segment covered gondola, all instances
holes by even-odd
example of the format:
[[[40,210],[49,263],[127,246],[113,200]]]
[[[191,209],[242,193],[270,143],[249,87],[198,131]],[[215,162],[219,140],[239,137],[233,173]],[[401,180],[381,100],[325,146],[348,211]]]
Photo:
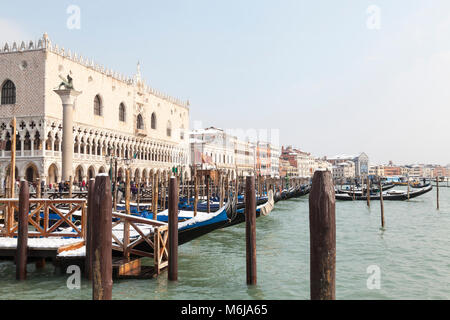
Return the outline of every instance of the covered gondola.
[[[409,197],[407,191],[391,191],[383,192],[383,200],[401,201],[410,199],[415,198],[424,194],[432,190],[432,186],[428,186],[428,187],[417,190],[409,193]],[[367,195],[355,195],[354,200],[352,194],[335,194],[336,200],[350,201],[355,200],[362,200],[367,201]],[[380,200],[381,197],[379,193],[378,194],[369,196],[371,200]]]

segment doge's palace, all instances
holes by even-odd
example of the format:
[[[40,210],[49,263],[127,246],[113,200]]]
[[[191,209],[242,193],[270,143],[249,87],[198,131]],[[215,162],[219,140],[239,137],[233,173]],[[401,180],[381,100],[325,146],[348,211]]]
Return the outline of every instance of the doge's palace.
[[[16,179],[21,178],[34,181],[39,178],[47,183],[55,183],[61,181],[61,169],[63,110],[60,97],[54,91],[64,79],[73,78],[73,87],[82,93],[76,98],[73,114],[73,153],[72,175],[74,182],[85,181],[99,173],[108,172],[110,168],[107,156],[114,156],[118,158],[118,176],[123,178],[127,163],[122,159],[133,159],[131,163],[131,176],[133,180],[147,181],[154,173],[167,174],[175,167],[185,175],[189,174],[188,166],[189,162],[189,102],[183,102],[151,88],[141,79],[139,63],[136,74],[132,77],[126,77],[90,60],[52,43],[45,33],[42,39],[35,41],[7,44],[0,47],[0,138],[2,139],[0,155],[0,188],[4,187],[9,175],[12,130],[11,123],[14,115],[17,119],[16,152]]]

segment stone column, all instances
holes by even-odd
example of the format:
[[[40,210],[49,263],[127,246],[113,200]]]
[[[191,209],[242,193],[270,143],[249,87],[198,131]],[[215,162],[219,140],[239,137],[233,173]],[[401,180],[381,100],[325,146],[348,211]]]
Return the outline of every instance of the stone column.
[[[30,137],[31,146],[30,146],[31,148],[30,149],[31,157],[34,157],[34,148],[35,138],[34,135],[31,139]]]
[[[62,149],[62,181],[68,181],[71,176],[73,177],[72,167],[73,163],[73,155],[74,151],[73,140],[73,116],[74,102],[77,96],[78,96],[82,93],[74,90],[66,90],[54,90],[60,97],[62,101],[63,111],[63,128],[62,147],[60,150]]]

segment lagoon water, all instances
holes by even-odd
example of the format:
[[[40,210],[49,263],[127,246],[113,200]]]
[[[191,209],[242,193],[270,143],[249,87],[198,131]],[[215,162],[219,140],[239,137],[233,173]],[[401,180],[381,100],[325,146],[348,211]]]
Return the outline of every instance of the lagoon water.
[[[436,211],[436,190],[408,202],[395,202],[385,201],[385,230],[380,230],[380,203],[373,200],[369,210],[364,202],[336,202],[337,235],[337,299],[450,299],[450,188],[440,188],[440,210]],[[179,282],[169,284],[166,271],[156,279],[146,280],[123,280],[114,282],[112,299],[179,299],[186,300],[233,299],[309,299],[309,231],[308,196],[301,198],[277,203],[270,216],[257,219],[257,254],[258,286],[247,288],[245,264],[245,224],[212,232],[179,248]],[[90,283],[82,279],[81,288],[70,290],[67,286],[68,274],[55,275],[53,266],[49,263],[44,270],[36,270],[33,264],[28,265],[28,280],[21,283],[15,281],[15,268],[12,262],[0,262],[0,299],[90,299],[92,294]],[[377,266],[380,271],[380,289],[368,289],[367,281],[371,275],[368,271],[369,266]]]

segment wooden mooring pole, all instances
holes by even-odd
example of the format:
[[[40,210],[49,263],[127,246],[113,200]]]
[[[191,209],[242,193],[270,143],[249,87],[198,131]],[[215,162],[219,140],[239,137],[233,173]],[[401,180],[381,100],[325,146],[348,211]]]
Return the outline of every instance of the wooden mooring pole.
[[[439,210],[439,177],[436,177],[436,184],[437,200],[436,198],[437,202],[437,210]]]
[[[335,210],[335,193],[331,173],[328,171],[316,171],[313,178],[309,201],[310,240],[310,290],[311,300],[335,300],[336,272],[336,233]]]
[[[169,201],[168,205],[169,215],[169,255],[168,278],[171,281],[178,281],[178,204],[179,200],[178,187],[178,182],[176,177],[170,177],[169,194]]]
[[[19,202],[18,223],[18,234],[16,254],[16,280],[25,280],[27,273],[26,266],[27,268],[28,241],[28,225],[29,203],[29,190],[28,181],[22,180],[20,184]]]
[[[94,206],[95,184],[95,179],[90,179],[88,184],[87,214],[86,235],[85,244],[86,248],[85,269],[85,275],[87,279],[92,280],[92,250],[93,228],[93,220],[94,214],[93,210]]]
[[[112,278],[112,201],[111,186],[108,175],[102,174],[96,177],[95,182],[95,190],[93,211],[93,225],[92,250],[93,254],[92,269],[92,276],[93,300],[112,300],[112,287],[113,283]]]
[[[367,206],[370,207],[370,190],[371,192],[370,181],[369,176],[367,176]]]
[[[381,217],[381,225],[384,230],[385,223],[384,214],[384,207],[383,194],[383,190],[381,180],[380,178],[379,183],[380,199]]]
[[[11,128],[12,128],[11,139],[11,154],[10,173],[10,198],[15,198],[15,175],[16,155],[16,117],[14,117],[12,121]]]
[[[256,285],[257,281],[256,251],[256,205],[255,182],[255,176],[247,176],[246,179],[245,208],[246,228],[246,258],[247,280],[247,285]]]

